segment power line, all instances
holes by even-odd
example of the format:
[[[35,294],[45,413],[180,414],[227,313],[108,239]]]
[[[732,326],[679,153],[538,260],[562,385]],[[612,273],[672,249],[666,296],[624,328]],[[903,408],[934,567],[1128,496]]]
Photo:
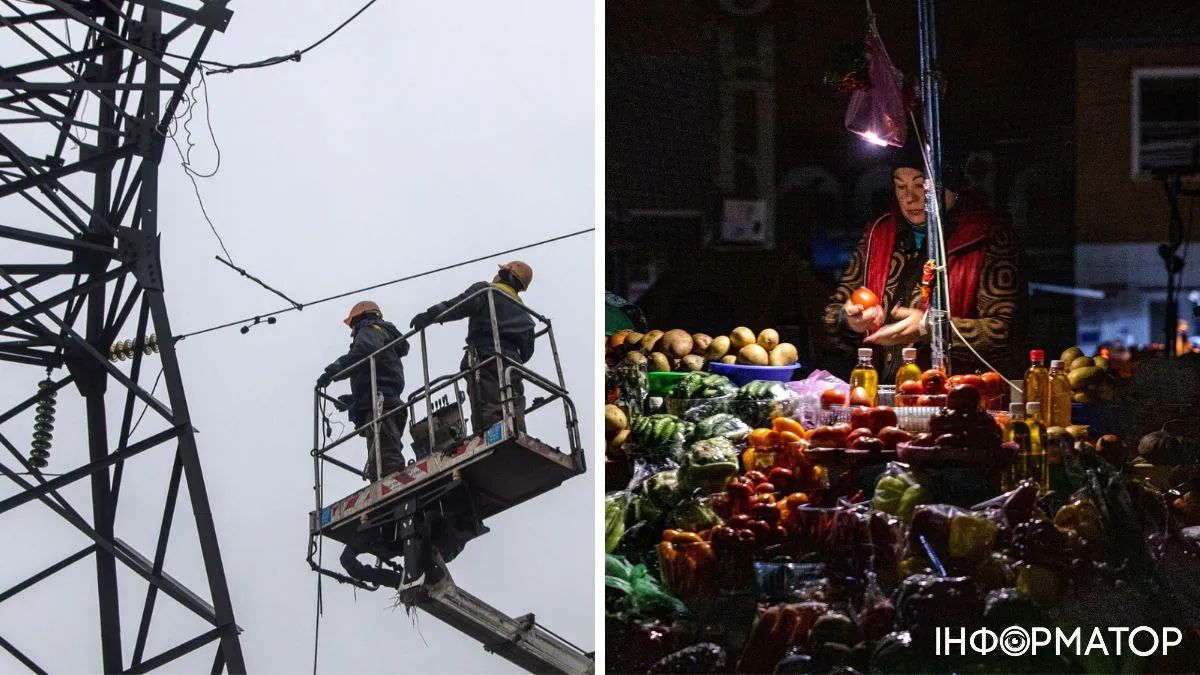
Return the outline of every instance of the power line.
[[[265,318],[346,297],[352,295],[427,276],[504,255],[541,246],[596,231],[592,227],[528,244],[480,256],[470,259],[377,284],[344,292],[271,312],[213,326],[174,337],[174,341],[178,342],[189,337],[239,325],[252,321],[258,322]]]
[[[237,70],[254,69],[272,66],[291,61],[299,62],[302,56],[320,45],[335,35],[374,4],[378,0],[370,0],[343,22],[315,42],[290,54],[274,56],[255,61],[238,64],[230,64],[212,60],[196,59],[197,63],[215,68],[206,71],[210,74],[220,74],[232,72]],[[105,28],[92,27],[92,29],[102,33],[134,51],[148,51],[143,47],[134,45],[120,35]],[[165,51],[149,52],[161,57],[168,57],[188,61],[192,61],[194,57]]]

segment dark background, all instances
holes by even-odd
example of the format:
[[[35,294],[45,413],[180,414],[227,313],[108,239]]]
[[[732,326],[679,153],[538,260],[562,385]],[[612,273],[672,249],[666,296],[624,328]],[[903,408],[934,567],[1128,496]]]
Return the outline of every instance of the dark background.
[[[866,3],[732,0],[609,1],[606,10],[606,288],[639,302],[655,327],[722,333],[738,325],[775,326],[801,349],[803,363],[821,352],[819,319],[840,271],[868,219],[891,199],[890,179],[877,149],[852,136],[842,124],[849,96],[821,83],[838,50],[862,41],[867,25]],[[1161,184],[1131,177],[1131,70],[1136,67],[1200,66],[1200,2],[1055,2],[958,0],[937,3],[944,144],[970,156],[971,183],[1011,218],[1023,247],[1025,273],[1030,282],[1075,285],[1077,245],[1157,243],[1167,239],[1167,210]],[[1077,341],[1077,301],[1071,296],[1035,293],[1028,298],[1029,343],[1055,352]],[[916,3],[873,2],[879,30],[893,63],[909,77],[917,76]],[[726,198],[763,199],[774,212],[760,244],[723,244],[720,224]],[[1161,267],[1137,271],[1152,283],[1137,292],[1160,293],[1167,277]],[[1129,284],[1116,278],[1109,285],[1118,292]]]

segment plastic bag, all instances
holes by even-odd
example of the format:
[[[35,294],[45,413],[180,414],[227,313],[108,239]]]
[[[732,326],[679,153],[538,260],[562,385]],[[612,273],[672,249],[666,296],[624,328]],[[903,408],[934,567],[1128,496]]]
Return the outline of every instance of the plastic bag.
[[[665,399],[665,409],[668,413],[690,422],[699,422],[705,418],[728,412],[730,400],[734,399],[732,394],[718,397],[710,398],[685,399],[669,398]]]
[[[610,402],[621,408],[630,420],[645,414],[645,403],[648,395],[647,366],[643,363],[639,364],[626,361],[622,362],[606,370],[606,384],[610,392],[616,391],[615,397]]]
[[[721,413],[700,419],[697,423],[690,441],[694,442],[716,437],[723,437],[735,443],[744,442],[752,430],[748,425],[734,415],[727,413]]]
[[[610,553],[615,549],[625,530],[625,513],[628,500],[628,492],[619,492],[606,496],[604,504],[605,526],[605,553]]]
[[[902,77],[889,58],[872,15],[865,40],[869,86],[852,94],[845,118],[845,125],[847,129],[871,143],[882,146],[903,147],[908,131],[902,88]]]
[[[897,516],[906,521],[910,520],[916,506],[930,502],[933,494],[921,481],[916,473],[909,470],[908,466],[897,462],[890,462],[876,483],[870,507],[874,510]]]
[[[606,612],[629,618],[656,619],[669,622],[687,610],[682,602],[668,593],[658,581],[649,573],[644,565],[632,565],[622,557],[608,554],[605,561]]]
[[[762,380],[755,380],[746,384],[739,389],[731,405],[731,411],[753,428],[771,427],[771,420],[777,417],[793,417],[798,401],[798,395],[783,382]]]
[[[788,386],[796,395],[796,408],[795,415],[796,419],[809,428],[823,424],[821,397],[826,390],[833,389],[839,391],[848,401],[849,389],[849,384],[824,370],[816,370],[803,380],[790,382]]]

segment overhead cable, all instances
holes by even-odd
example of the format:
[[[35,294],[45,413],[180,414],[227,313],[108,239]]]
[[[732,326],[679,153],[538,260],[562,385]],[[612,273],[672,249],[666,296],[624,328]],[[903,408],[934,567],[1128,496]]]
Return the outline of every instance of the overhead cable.
[[[175,343],[186,338],[252,322],[258,323],[266,318],[292,311],[380,288],[431,275],[508,254],[537,247],[596,231],[593,227],[519,246],[487,254],[411,275],[340,293],[305,303],[300,303],[264,314],[252,316],[179,335],[173,338]]]

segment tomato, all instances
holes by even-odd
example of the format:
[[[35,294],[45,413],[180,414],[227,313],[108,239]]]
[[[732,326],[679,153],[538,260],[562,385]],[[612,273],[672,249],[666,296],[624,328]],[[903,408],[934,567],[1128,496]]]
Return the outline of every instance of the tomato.
[[[1002,395],[1005,382],[1001,375],[993,371],[989,371],[981,376],[984,386],[984,390],[987,396],[993,397]]]
[[[849,435],[852,431],[851,425],[843,422],[833,425],[832,428],[834,432],[839,433],[842,444],[834,447],[846,447],[844,444]]]
[[[873,431],[870,429],[865,427],[861,427],[853,430],[846,439],[847,447],[856,447],[852,444],[859,438],[869,438],[874,436]]]
[[[847,400],[846,393],[835,388],[831,388],[824,391],[821,396],[821,404],[823,408],[828,408],[834,406],[843,406],[847,404]]]
[[[947,393],[946,380],[946,376],[941,370],[935,369],[930,369],[921,374],[921,381],[925,394],[932,395],[939,395]]]
[[[845,436],[831,426],[820,426],[812,430],[809,439],[810,446],[814,448],[840,448]]]
[[[865,387],[856,387],[851,391],[850,398],[850,404],[858,406],[870,406],[872,402]]]
[[[985,382],[981,376],[977,374],[963,374],[961,383],[967,386],[971,386],[977,389],[982,394],[986,394],[986,387]]]
[[[889,426],[880,430],[877,436],[883,442],[885,449],[895,449],[900,442],[908,442],[912,440],[912,436],[906,431],[894,426]]]
[[[947,400],[947,404],[950,409],[957,411],[967,411],[978,410],[980,403],[980,393],[978,389],[972,386],[965,384],[960,384],[952,389],[949,394]]]
[[[870,407],[860,406],[852,409],[849,424],[852,429],[863,428],[870,429],[869,418]]]
[[[854,304],[861,306],[864,310],[871,307],[875,307],[880,305],[880,301],[878,296],[873,291],[866,287],[862,287],[852,292],[849,300]]]
[[[921,382],[914,380],[909,380],[900,384],[897,390],[897,393],[907,395],[920,395],[925,393]]]
[[[885,406],[879,406],[869,410],[867,417],[868,426],[875,434],[885,427],[896,426],[898,423],[898,417],[896,413],[892,408]]]

